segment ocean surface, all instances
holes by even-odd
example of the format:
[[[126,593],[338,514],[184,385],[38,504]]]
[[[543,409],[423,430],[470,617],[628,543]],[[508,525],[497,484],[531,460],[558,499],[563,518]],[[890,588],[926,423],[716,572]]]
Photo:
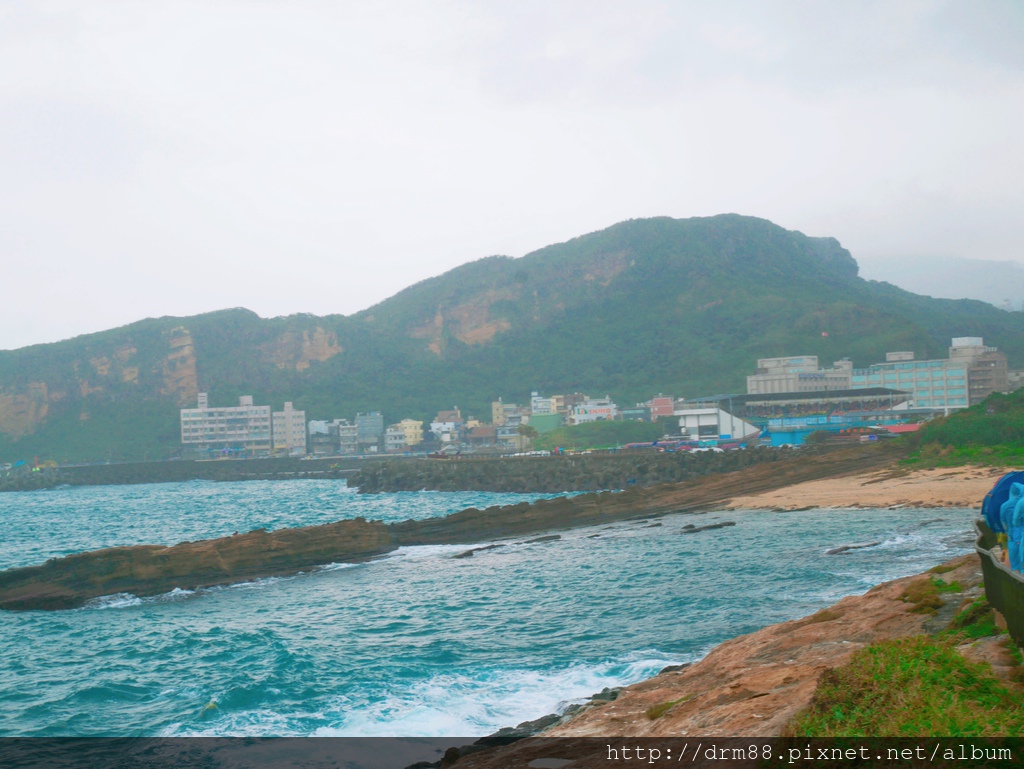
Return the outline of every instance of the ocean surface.
[[[970,549],[970,509],[740,511],[685,515],[563,532],[555,542],[512,541],[462,560],[451,558],[468,546],[407,547],[372,562],[330,566],[300,575],[142,599],[124,594],[98,599],[82,609],[57,612],[0,612],[0,736],[193,736],[197,735],[476,736],[557,711],[606,687],[633,683],[669,665],[698,659],[723,640],[781,621],[800,617],[886,580],[920,571]],[[538,499],[541,495],[430,492],[358,495],[341,481],[298,480],[60,488],[37,492],[0,494],[0,569],[39,563],[48,558],[110,545],[175,542],[357,517],[389,521],[442,516],[460,509]],[[728,520],[737,526],[686,535],[681,527]],[[836,546],[877,541],[881,544],[835,556],[824,552]]]

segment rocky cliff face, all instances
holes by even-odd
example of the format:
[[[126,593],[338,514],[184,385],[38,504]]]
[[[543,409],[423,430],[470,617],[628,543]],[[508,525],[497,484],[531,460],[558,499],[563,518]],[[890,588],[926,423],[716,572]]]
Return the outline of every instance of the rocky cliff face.
[[[217,320],[202,316],[185,325],[177,319],[159,319],[52,345],[43,345],[0,354],[0,436],[15,440],[32,434],[49,421],[60,417],[85,423],[107,404],[121,410],[140,403],[161,403],[167,415],[176,419],[177,409],[194,405],[198,391],[216,386],[225,362],[223,350],[211,350],[210,338],[217,338]],[[243,350],[235,346],[235,357],[250,356],[252,366],[302,374],[315,362],[323,362],[343,352],[336,331],[307,321],[304,328],[269,329],[254,349]],[[200,342],[194,325],[202,332]]]

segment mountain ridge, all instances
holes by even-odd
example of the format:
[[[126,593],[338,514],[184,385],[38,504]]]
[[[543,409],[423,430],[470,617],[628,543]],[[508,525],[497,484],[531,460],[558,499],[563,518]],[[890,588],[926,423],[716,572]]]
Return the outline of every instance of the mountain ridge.
[[[212,403],[230,404],[242,393],[278,408],[288,399],[312,418],[352,417],[357,411],[382,410],[388,423],[407,417],[422,419],[455,404],[486,419],[491,399],[525,399],[531,391],[608,393],[628,404],[660,392],[692,396],[714,391],[741,391],[759,356],[817,354],[826,362],[849,356],[858,367],[883,359],[886,350],[911,349],[921,356],[942,356],[951,336],[982,336],[1005,351],[1013,364],[1024,362],[1024,313],[1007,313],[978,301],[931,299],[859,277],[857,261],[835,238],[806,236],[758,218],[726,213],[715,217],[634,219],[517,257],[486,256],[415,284],[364,310],[347,316],[298,314],[265,319],[242,307],[183,317],[165,316],[57,342],[0,352],[0,461],[39,455],[64,461],[162,458],[178,451],[178,409],[192,404],[198,391],[209,391]]]

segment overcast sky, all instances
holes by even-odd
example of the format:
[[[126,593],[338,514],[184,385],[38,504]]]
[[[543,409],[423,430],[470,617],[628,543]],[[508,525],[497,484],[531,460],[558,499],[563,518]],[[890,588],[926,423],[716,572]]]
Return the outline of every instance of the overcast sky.
[[[0,350],[56,340],[153,316],[190,314],[242,305],[268,317],[299,312],[351,314],[417,281],[477,258],[498,253],[516,256],[629,218],[737,213],[759,216],[808,234],[836,236],[862,262],[934,255],[1024,261],[1024,2],[550,2],[352,2],[300,0],[0,2]]]

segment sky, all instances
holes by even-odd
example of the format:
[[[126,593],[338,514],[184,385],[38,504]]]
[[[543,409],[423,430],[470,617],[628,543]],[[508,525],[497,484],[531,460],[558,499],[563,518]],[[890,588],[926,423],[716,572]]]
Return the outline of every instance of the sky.
[[[53,341],[149,318],[244,306],[263,315],[353,313],[421,280],[483,256],[523,254],[630,218],[702,216],[730,212],[762,217],[807,234],[834,236],[864,265],[934,257],[1024,262],[1024,4],[1017,2],[690,2],[680,1],[354,2],[307,0],[98,0],[61,2],[0,0],[0,350]]]

